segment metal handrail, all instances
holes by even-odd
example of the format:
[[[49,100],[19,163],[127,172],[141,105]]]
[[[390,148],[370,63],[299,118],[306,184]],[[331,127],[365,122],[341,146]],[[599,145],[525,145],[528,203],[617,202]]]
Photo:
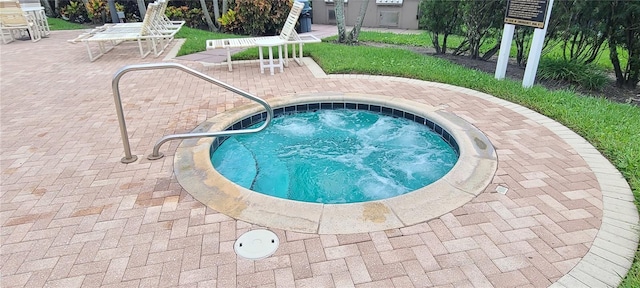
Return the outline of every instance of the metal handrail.
[[[141,64],[129,65],[122,68],[115,73],[112,80],[112,87],[119,124],[124,147],[125,155],[121,160],[122,163],[132,163],[137,160],[137,156],[131,154],[131,150],[124,115],[119,89],[119,82],[122,76],[127,73],[132,71],[162,69],[166,69],[173,68],[178,69],[211,83],[249,99],[257,102],[264,107],[267,113],[267,117],[264,122],[260,127],[249,129],[213,132],[174,134],[162,137],[154,146],[152,154],[147,157],[150,160],[161,159],[164,155],[158,151],[164,143],[171,140],[208,137],[229,136],[253,133],[261,131],[267,127],[273,117],[273,110],[269,104],[264,100],[247,92],[236,88],[202,73],[177,63],[151,63],[149,64]]]

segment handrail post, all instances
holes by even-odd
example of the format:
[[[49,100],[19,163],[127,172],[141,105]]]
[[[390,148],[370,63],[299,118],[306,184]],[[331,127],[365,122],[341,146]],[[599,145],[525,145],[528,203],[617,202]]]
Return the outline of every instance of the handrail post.
[[[119,90],[119,82],[121,77],[131,69],[126,69],[130,66],[125,66],[116,72],[112,80],[112,88],[118,121],[124,148],[125,157],[121,158],[121,162],[126,164],[131,163],[137,161],[137,155],[132,155],[124,115],[121,98]]]
[[[122,76],[131,71],[176,68],[201,79],[252,100],[263,106],[267,112],[267,116],[264,123],[259,128],[215,132],[176,134],[164,136],[154,146],[153,153],[147,157],[150,160],[161,159],[164,155],[158,151],[162,144],[170,140],[207,137],[228,136],[252,133],[261,131],[267,127],[273,117],[273,111],[270,105],[263,99],[218,80],[200,72],[176,63],[152,63],[150,64],[141,64],[129,65],[122,68],[115,73],[112,80],[112,87],[117,114],[125,153],[125,157],[120,160],[124,164],[131,163],[137,161],[137,156],[131,154],[130,146],[119,88],[119,82]]]

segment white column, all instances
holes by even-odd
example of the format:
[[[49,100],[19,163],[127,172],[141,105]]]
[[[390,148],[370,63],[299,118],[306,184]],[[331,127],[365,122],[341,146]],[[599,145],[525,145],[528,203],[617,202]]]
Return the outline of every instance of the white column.
[[[503,79],[505,78],[507,66],[510,54],[510,50],[515,28],[515,25],[511,24],[505,24],[503,30],[502,38],[495,72],[495,79]]]
[[[544,37],[545,37],[551,13],[554,0],[549,0],[547,8],[547,13],[545,21],[544,29],[535,29],[532,41],[531,48],[529,53],[522,85],[525,88],[529,88],[533,86],[541,54],[541,52],[544,42]]]

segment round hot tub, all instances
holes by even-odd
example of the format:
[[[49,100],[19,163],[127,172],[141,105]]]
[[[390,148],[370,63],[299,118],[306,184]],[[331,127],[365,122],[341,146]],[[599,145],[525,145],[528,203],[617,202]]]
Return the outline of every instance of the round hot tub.
[[[427,125],[425,119],[406,112],[397,116],[388,111],[383,115],[382,106],[350,103],[312,103],[278,108],[272,121],[262,132],[229,137],[213,143],[211,157],[214,168],[228,179],[243,187],[260,193],[285,199],[316,203],[332,204],[364,202],[395,197],[434,183],[452,169],[458,158],[456,141],[448,133],[432,122]],[[267,115],[261,114],[256,117],[249,117],[245,119],[260,119]],[[250,128],[261,126],[263,121]]]
[[[376,231],[407,226],[430,220],[463,205],[483,191],[492,179],[497,167],[496,154],[489,140],[471,124],[441,108],[406,100],[374,95],[353,94],[300,96],[270,100],[276,119],[271,126],[278,130],[278,122],[284,123],[289,132],[296,132],[292,137],[305,143],[323,142],[303,147],[298,141],[281,153],[274,150],[259,153],[259,146],[267,143],[261,137],[272,133],[266,130],[255,134],[258,138],[250,141],[256,150],[246,150],[245,136],[192,139],[183,141],[175,153],[174,168],[178,181],[193,197],[209,207],[234,218],[263,226],[307,233],[344,234]],[[264,121],[266,113],[257,105],[246,105],[218,115],[201,124],[194,132],[247,129]],[[307,172],[307,166],[317,166],[308,163],[263,167],[255,162],[273,163],[272,154],[289,155],[290,149],[309,153],[309,147],[340,146],[349,141],[356,142],[354,146],[346,145],[347,156],[321,150],[320,157],[328,158],[328,165],[315,172]],[[299,120],[288,120],[290,115],[301,114],[307,117],[324,117],[333,126],[348,118],[356,119],[356,130],[341,138],[329,133],[325,139],[306,139],[303,132],[315,131],[310,125],[300,131],[295,125],[307,125]],[[424,134],[448,148],[455,157],[445,156],[447,163],[435,158],[435,163],[421,165],[420,160],[432,158],[427,150],[422,150],[418,143],[429,146],[420,140],[407,140],[403,134],[409,138]],[[313,194],[306,198],[285,199],[287,194],[295,194],[303,190],[303,194],[315,193],[317,189],[305,187],[312,181],[336,190],[339,186],[338,200],[314,201],[318,196]],[[408,144],[402,151],[409,152],[410,156],[370,146],[392,138],[399,138],[398,142]],[[342,178],[351,172],[333,170],[337,160],[347,166],[357,166],[372,173],[357,179]],[[364,167],[358,158],[353,158],[363,146],[367,155],[375,151],[382,153],[371,158],[385,160]],[[281,170],[288,170],[287,165],[298,171],[288,172],[285,180],[280,176],[275,176],[276,181],[264,182],[269,176],[282,175]],[[351,201],[342,201],[352,193],[370,195]],[[434,166],[442,168],[437,177],[425,172]],[[257,193],[252,188],[266,187],[272,193]],[[412,181],[427,174],[427,182]],[[410,178],[410,185],[395,178]],[[217,171],[211,161],[213,154],[213,160],[221,170]],[[388,179],[379,179],[380,174],[387,174]],[[390,124],[400,130],[388,130]],[[402,123],[399,127],[388,123]],[[379,193],[394,189],[393,193]],[[363,138],[373,142],[360,142]],[[400,145],[392,141],[391,146]]]

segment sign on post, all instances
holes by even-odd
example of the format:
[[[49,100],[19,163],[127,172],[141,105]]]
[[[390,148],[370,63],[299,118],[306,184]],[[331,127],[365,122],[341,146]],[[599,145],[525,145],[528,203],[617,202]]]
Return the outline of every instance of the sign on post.
[[[507,10],[505,16],[505,23],[496,67],[495,76],[496,79],[502,79],[505,77],[511,44],[514,32],[515,25],[529,26],[535,28],[524,76],[522,86],[526,88],[533,86],[539,62],[545,35],[554,0],[507,0]]]
[[[507,0],[507,11],[505,17],[504,22],[510,24],[533,27],[542,29],[544,28],[547,8],[547,0]]]

